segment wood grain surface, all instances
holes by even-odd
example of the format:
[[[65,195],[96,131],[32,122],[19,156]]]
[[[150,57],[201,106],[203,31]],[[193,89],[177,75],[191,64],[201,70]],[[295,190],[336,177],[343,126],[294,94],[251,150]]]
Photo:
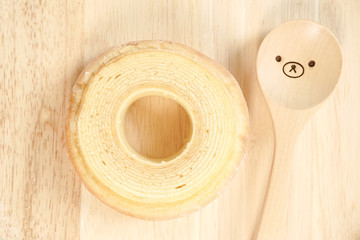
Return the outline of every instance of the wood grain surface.
[[[256,235],[263,218],[263,205],[273,164],[274,144],[274,130],[271,116],[256,79],[255,63],[257,51],[262,39],[274,27],[289,20],[301,18],[317,21],[330,29],[338,39],[343,51],[343,72],[333,94],[307,122],[294,145],[289,183],[290,189],[285,209],[274,206],[274,211],[286,211],[287,227],[280,230],[287,239],[360,239],[360,26],[360,2],[356,0],[263,0],[259,1],[245,0],[186,0],[180,1],[164,0],[148,1],[138,0],[104,1],[88,0],[46,1],[0,0],[0,240],[23,239],[226,239],[271,239]],[[227,67],[241,85],[249,107],[251,122],[251,134],[247,156],[233,180],[222,192],[217,199],[199,211],[183,218],[158,222],[140,220],[120,214],[106,206],[87,191],[78,178],[69,160],[65,146],[64,127],[66,113],[73,83],[84,66],[94,58],[112,46],[135,40],[159,39],[176,41],[195,48]],[[163,117],[167,114],[173,103],[161,102]],[[142,114],[133,114],[130,118],[141,123]],[[153,105],[149,99],[135,108]]]

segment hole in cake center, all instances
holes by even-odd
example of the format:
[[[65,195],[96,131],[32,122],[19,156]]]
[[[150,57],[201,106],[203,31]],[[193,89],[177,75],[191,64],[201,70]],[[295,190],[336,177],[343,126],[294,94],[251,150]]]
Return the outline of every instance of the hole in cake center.
[[[186,111],[180,104],[173,100],[168,98],[157,96],[147,96],[139,99],[132,104],[128,109],[125,115],[124,132],[128,142],[136,152],[155,161],[168,161],[172,159],[181,152],[191,138],[192,128],[191,121]]]

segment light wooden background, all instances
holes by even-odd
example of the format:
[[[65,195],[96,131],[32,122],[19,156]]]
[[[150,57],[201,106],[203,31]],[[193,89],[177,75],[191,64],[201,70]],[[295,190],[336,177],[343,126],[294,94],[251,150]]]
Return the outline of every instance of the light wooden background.
[[[282,229],[287,239],[360,239],[360,14],[360,1],[326,0],[258,0],[199,0],[159,1],[131,0],[113,1],[79,0],[56,1],[44,0],[29,1],[17,0],[0,0],[0,240],[25,239],[207,239],[257,239],[257,229],[262,219],[262,208],[273,159],[274,137],[272,121],[257,82],[255,68],[255,60],[258,47],[265,35],[274,27],[285,21],[300,18],[318,21],[332,30],[338,38],[343,50],[344,64],[342,76],[333,94],[321,107],[307,124],[299,136],[292,159],[291,180],[292,192],[288,200],[287,219],[289,228]],[[242,164],[236,176],[215,201],[200,211],[179,219],[160,222],[143,221],[120,214],[101,203],[83,187],[69,161],[64,142],[64,121],[72,86],[76,78],[86,63],[112,46],[129,41],[144,39],[158,39],[171,40],[192,46],[226,66],[238,80],[241,85],[249,107],[251,119],[251,139],[247,158]]]

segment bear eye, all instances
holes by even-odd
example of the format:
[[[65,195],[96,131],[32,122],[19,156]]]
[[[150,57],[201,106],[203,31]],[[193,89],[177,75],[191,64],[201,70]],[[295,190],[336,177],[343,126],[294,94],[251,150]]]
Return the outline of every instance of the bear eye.
[[[309,60],[308,66],[310,67],[314,67],[315,65],[315,61],[311,60],[310,62]]]
[[[278,56],[276,56],[275,60],[278,62],[280,62],[282,58],[281,57],[279,54]]]

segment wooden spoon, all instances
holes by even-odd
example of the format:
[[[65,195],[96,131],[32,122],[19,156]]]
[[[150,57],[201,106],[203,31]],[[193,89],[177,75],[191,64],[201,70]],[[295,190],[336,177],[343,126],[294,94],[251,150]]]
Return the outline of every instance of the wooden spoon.
[[[302,20],[294,20],[281,25],[270,32],[263,41],[259,49],[257,59],[257,72],[258,80],[267,100],[274,120],[276,139],[276,147],[274,161],[262,219],[257,236],[258,239],[287,239],[286,233],[289,228],[287,218],[287,213],[291,191],[289,182],[292,152],[297,136],[307,121],[318,108],[320,103],[329,96],[338,82],[342,66],[342,54],[338,41],[328,29],[314,22]]]

